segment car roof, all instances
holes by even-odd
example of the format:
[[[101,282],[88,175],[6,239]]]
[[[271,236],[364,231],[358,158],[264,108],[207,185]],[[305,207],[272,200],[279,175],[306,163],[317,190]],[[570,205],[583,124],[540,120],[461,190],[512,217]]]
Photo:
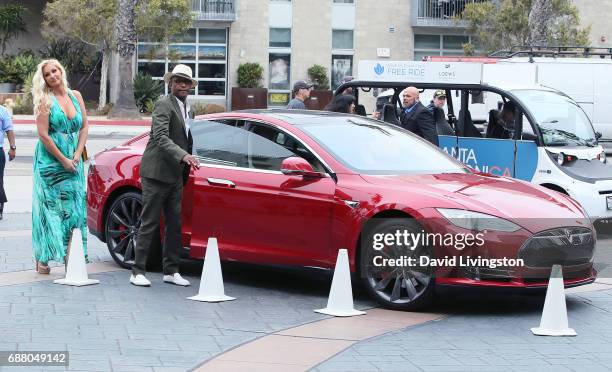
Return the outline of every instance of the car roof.
[[[283,109],[257,109],[234,111],[221,114],[222,117],[236,116],[237,115],[244,117],[265,116],[266,118],[279,120],[297,126],[319,124],[337,118],[355,117],[356,115],[326,111],[310,110],[305,110]],[[364,116],[356,116],[360,118],[366,119]]]

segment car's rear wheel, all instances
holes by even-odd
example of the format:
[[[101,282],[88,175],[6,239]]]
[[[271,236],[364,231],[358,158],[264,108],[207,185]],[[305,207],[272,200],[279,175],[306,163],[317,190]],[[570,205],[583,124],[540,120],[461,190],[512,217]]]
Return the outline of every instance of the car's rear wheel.
[[[405,231],[409,234],[422,234],[424,230],[419,223],[412,219],[406,218],[395,218],[378,221],[373,220],[364,231],[360,252],[360,273],[362,282],[369,295],[387,308],[395,310],[403,310],[407,311],[421,309],[431,304],[435,297],[435,281],[432,268],[428,266],[422,267],[418,264],[421,256],[434,257],[431,247],[419,245],[413,250],[405,246],[395,244],[389,245],[385,244],[381,250],[374,249],[375,244],[375,234],[396,234],[396,231]],[[413,258],[415,265],[396,266],[386,265],[374,265],[376,255],[381,257],[376,260],[377,264],[382,263],[382,259],[392,259]]]

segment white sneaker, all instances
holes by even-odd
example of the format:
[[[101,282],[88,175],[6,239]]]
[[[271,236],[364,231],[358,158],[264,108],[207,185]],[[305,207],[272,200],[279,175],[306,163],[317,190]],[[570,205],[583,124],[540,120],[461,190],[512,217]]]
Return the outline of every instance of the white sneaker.
[[[134,275],[132,274],[130,278],[130,283],[136,286],[140,286],[147,287],[151,285],[151,283],[144,275],[140,274]]]
[[[190,282],[187,280],[181,277],[180,273],[176,273],[172,275],[164,275],[163,277],[163,281],[169,283],[170,283],[181,286],[189,286]]]

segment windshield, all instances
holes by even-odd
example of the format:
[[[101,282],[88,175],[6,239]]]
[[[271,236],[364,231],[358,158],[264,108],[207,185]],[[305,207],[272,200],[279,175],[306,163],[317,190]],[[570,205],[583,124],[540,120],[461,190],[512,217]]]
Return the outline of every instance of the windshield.
[[[542,133],[545,146],[595,146],[596,142],[594,130],[587,116],[577,103],[567,97],[555,92],[538,90],[517,90],[512,92],[521,100],[535,117],[538,127]]]
[[[351,117],[341,116],[309,118],[309,125],[298,125],[300,129],[307,133],[339,161],[349,168],[358,173],[375,175],[416,174],[462,173],[468,173],[467,168],[427,142],[409,133],[398,127],[380,122],[355,116]]]

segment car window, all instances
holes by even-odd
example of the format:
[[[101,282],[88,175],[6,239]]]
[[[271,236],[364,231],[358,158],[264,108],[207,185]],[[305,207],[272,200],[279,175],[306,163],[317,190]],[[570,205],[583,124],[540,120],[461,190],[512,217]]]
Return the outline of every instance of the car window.
[[[249,122],[242,120],[221,120],[217,121],[201,120],[193,123],[191,130],[193,138],[193,154],[199,157],[200,161],[204,163],[215,164],[265,170],[280,171],[283,160],[295,154],[281,144],[275,142],[279,132],[268,126],[254,126]]]
[[[236,120],[220,121],[201,120],[199,121],[194,121],[191,126],[191,131],[193,139],[193,155],[197,155],[202,163],[217,164],[242,167],[248,167],[248,157],[247,150],[249,133],[245,130],[236,125]]]
[[[253,122],[249,124],[249,130],[275,144],[290,152],[292,156],[296,156],[301,157],[310,163],[314,170],[321,172],[326,172],[323,166],[317,158],[297,140],[291,136],[271,126]],[[264,166],[268,166],[268,164],[263,164]]]

